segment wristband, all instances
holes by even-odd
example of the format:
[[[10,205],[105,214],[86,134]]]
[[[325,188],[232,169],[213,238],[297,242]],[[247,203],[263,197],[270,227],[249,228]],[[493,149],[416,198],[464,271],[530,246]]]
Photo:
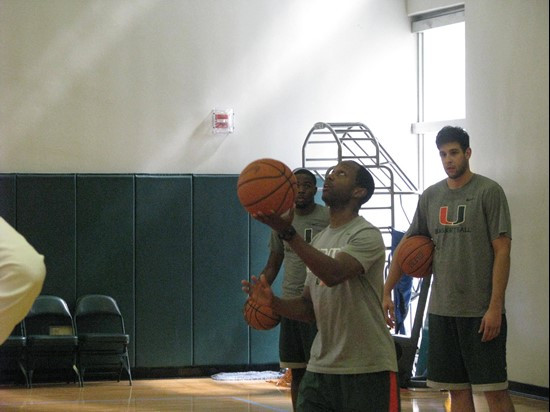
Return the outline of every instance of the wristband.
[[[284,241],[289,241],[293,239],[297,232],[293,226],[289,226],[289,227],[282,231],[277,234],[279,238],[280,239]]]

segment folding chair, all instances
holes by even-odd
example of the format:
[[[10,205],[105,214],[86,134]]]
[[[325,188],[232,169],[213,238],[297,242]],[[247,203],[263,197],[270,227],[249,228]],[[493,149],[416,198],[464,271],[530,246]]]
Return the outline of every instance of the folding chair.
[[[4,375],[7,372],[14,370],[20,370],[23,374],[26,386],[30,388],[26,365],[26,342],[25,323],[23,319],[18,325],[16,325],[8,338],[0,347],[0,370]]]
[[[78,363],[83,379],[86,369],[115,369],[118,373],[118,381],[120,381],[123,368],[127,372],[130,386],[132,381],[128,351],[129,336],[125,331],[124,320],[116,301],[110,296],[95,294],[81,296],[77,301],[75,312],[75,322],[77,334],[79,340]]]
[[[29,386],[32,387],[34,373],[36,369],[42,369],[46,371],[59,370],[70,367],[74,371],[80,387],[82,383],[77,364],[77,358],[78,340],[74,330],[73,318],[65,301],[60,297],[49,295],[41,295],[35,301],[25,319],[25,323],[27,335],[27,368],[29,379]]]

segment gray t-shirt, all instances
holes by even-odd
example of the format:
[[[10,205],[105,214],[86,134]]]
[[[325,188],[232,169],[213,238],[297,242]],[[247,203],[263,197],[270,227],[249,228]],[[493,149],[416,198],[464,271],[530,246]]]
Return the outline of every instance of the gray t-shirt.
[[[338,252],[344,252],[356,258],[363,266],[365,272],[333,287],[328,287],[308,270],[305,286],[309,287],[317,322],[318,332],[313,343],[307,370],[318,373],[337,374],[356,374],[398,370],[394,342],[385,323],[382,306],[383,285],[384,281],[385,247],[380,230],[359,216],[348,223],[335,229],[328,227],[313,239],[312,246],[333,258]]]
[[[283,265],[284,271],[282,286],[282,296],[286,298],[291,297],[301,296],[306,276],[306,266],[293,250],[289,247],[287,243],[280,240],[275,232],[272,232],[270,240],[270,249],[280,253],[284,253],[284,261]],[[323,229],[328,226],[330,220],[329,211],[327,207],[316,204],[314,210],[309,215],[294,215],[292,224],[298,233],[310,244],[313,237]]]
[[[441,181],[426,189],[420,198],[412,224],[407,232],[407,236],[419,234],[431,237],[435,245],[434,259],[432,268],[434,275],[428,312],[434,314],[443,316],[464,317],[480,317],[484,315],[489,305],[492,289],[493,250],[491,242],[501,235],[505,235],[511,238],[511,218],[506,197],[501,187],[491,179],[476,174],[466,185],[458,189],[449,189],[446,180]]]

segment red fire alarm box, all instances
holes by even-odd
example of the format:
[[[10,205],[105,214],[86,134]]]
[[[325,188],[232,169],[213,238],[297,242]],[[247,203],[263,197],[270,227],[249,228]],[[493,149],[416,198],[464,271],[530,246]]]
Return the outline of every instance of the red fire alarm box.
[[[234,114],[232,109],[214,109],[212,112],[212,133],[232,133],[234,130]]]

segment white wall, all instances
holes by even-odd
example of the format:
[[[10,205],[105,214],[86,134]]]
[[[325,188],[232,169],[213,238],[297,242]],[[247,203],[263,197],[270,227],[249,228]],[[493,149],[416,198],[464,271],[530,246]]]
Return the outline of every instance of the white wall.
[[[466,5],[466,79],[467,121],[473,151],[471,163],[473,171],[489,176],[501,183],[507,195],[511,210],[513,231],[511,276],[507,292],[508,326],[508,371],[510,380],[549,388],[548,334],[549,322],[548,202],[549,104],[548,96],[549,50],[549,4],[547,0],[467,0]]]
[[[248,162],[260,157],[275,157],[293,168],[301,165],[302,142],[315,122],[365,122],[388,149],[406,147],[394,156],[398,159],[415,150],[415,140],[409,133],[410,123],[415,120],[415,45],[403,1],[353,0],[338,2],[327,0],[97,0],[85,1],[63,0],[0,0],[0,172],[134,172],[157,173],[239,173]],[[210,111],[214,108],[234,108],[236,129],[233,135],[210,134]]]

